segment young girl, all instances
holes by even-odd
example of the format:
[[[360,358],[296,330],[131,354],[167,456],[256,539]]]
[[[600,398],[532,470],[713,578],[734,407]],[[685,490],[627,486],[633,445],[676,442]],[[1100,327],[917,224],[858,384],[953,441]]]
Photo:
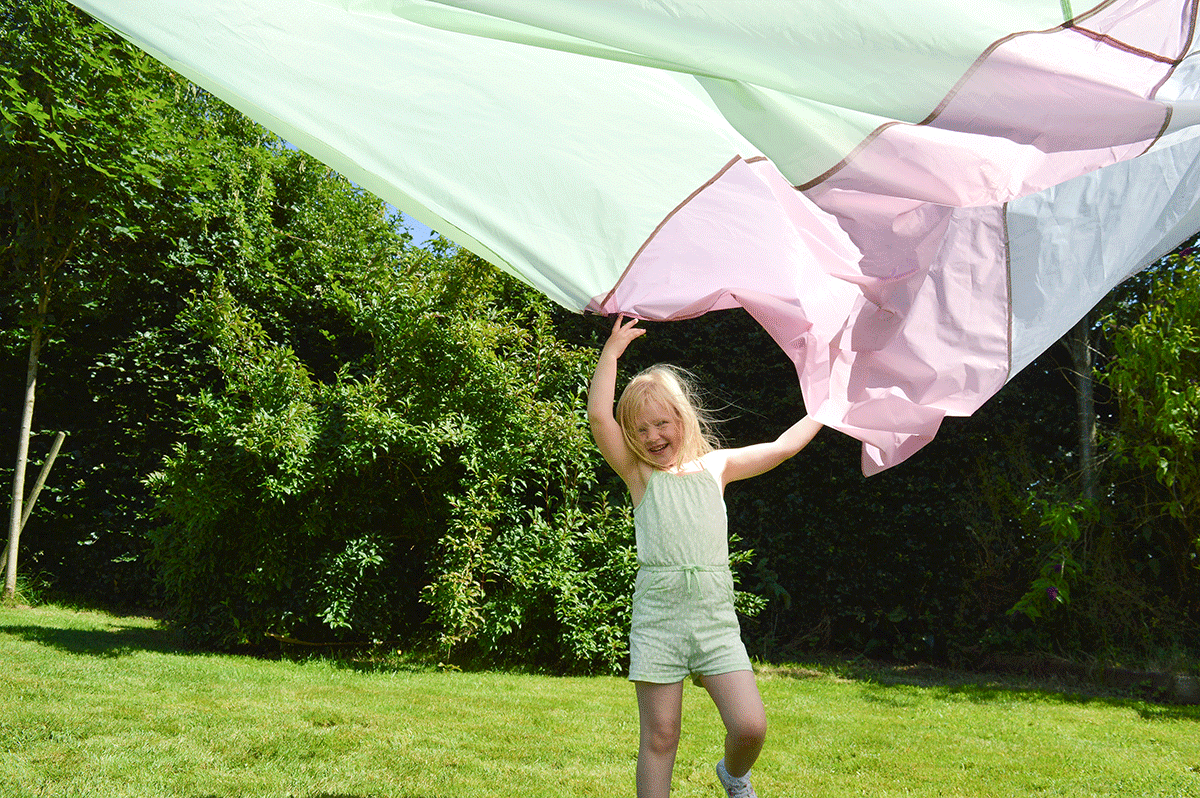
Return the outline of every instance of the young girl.
[[[730,797],[756,798],[748,774],[762,747],[766,728],[765,713],[734,612],[723,489],[727,483],[764,473],[798,453],[822,426],[806,416],[772,442],[734,449],[716,449],[686,381],[671,366],[655,366],[634,377],[624,391],[613,415],[617,361],[631,342],[646,331],[619,315],[599,358],[589,389],[588,414],[593,437],[604,458],[626,483],[633,501],[639,568],[635,586],[630,644],[631,660],[629,679],[635,682],[639,713],[640,740],[637,767],[637,798],[667,798],[681,727],[683,682],[693,674],[713,698],[726,729],[725,756],[717,765],[717,774]]]

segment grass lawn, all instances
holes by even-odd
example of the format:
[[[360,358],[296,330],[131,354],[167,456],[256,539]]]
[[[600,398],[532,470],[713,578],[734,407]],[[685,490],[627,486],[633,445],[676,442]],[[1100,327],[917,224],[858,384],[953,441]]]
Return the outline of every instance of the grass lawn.
[[[387,663],[369,667],[323,659],[274,661],[180,652],[152,620],[49,607],[0,609],[0,793],[3,797],[296,796],[300,798],[466,798],[474,796],[632,796],[637,730],[632,687],[622,678],[560,678],[521,674],[442,672]],[[878,668],[855,675],[842,666],[762,667],[759,677],[771,727],[766,750],[753,775],[761,798],[840,796],[1065,796],[1200,796],[1200,707],[1165,706],[1119,696],[1069,694],[995,677]],[[703,689],[685,689],[685,718],[673,796],[720,796],[711,765],[720,756],[721,724]]]

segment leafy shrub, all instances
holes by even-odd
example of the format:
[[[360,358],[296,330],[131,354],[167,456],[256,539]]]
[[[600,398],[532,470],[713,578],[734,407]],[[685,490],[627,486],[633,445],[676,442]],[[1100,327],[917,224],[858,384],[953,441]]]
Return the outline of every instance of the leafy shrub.
[[[465,254],[443,259],[414,251],[391,278],[378,275],[370,285],[337,286],[326,291],[330,312],[349,319],[357,334],[373,342],[373,354],[343,366],[328,384],[315,379],[294,351],[273,341],[248,308],[238,303],[221,280],[191,303],[182,321],[209,343],[217,384],[192,396],[185,436],[150,481],[164,521],[151,535],[173,618],[200,644],[224,647],[261,643],[266,633],[320,640],[415,641],[428,630],[448,657],[516,660],[556,670],[614,670],[623,661],[634,560],[629,513],[609,506],[597,488],[596,469],[602,465],[587,436],[582,400],[594,355],[556,340],[546,301]]]
[[[457,503],[449,532],[442,540],[436,580],[424,592],[441,629],[438,642],[446,653],[509,662],[526,661],[527,652],[539,652],[537,663],[560,672],[616,672],[625,665],[633,581],[637,567],[630,515],[601,501],[597,507],[582,506],[578,488],[563,488],[558,507],[529,509],[524,520],[503,517],[505,487],[496,480],[483,479],[469,491],[467,500]]]

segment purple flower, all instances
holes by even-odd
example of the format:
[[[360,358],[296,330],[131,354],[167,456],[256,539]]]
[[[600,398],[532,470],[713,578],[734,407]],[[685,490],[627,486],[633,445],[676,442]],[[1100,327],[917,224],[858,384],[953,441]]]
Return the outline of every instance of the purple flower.
[[[1054,586],[1046,587],[1047,596],[1053,601],[1058,600],[1059,596],[1059,592],[1058,588]]]

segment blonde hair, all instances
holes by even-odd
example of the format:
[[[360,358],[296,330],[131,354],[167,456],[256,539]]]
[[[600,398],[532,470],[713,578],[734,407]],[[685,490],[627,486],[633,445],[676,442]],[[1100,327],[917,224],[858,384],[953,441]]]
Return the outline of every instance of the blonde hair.
[[[658,364],[645,369],[634,376],[625,387],[617,403],[616,416],[626,447],[639,459],[656,468],[661,467],[648,458],[637,435],[636,418],[648,406],[659,404],[673,413],[680,422],[682,433],[679,465],[695,460],[720,446],[715,430],[715,420],[701,405],[694,376],[685,370],[669,364]]]

